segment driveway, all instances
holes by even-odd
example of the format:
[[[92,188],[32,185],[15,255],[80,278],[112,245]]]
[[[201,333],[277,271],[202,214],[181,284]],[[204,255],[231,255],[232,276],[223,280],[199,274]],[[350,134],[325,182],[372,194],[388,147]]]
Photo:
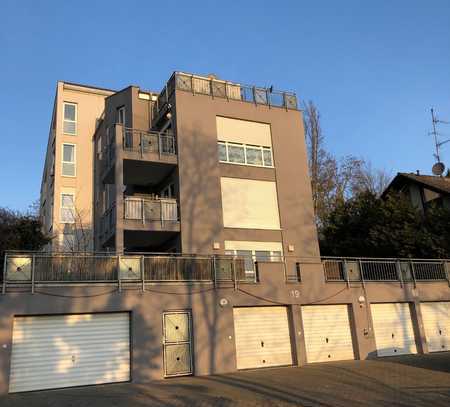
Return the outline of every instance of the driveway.
[[[352,361],[309,365],[302,367],[292,367],[247,371],[231,374],[202,377],[187,377],[154,382],[145,385],[129,384],[106,385],[10,395],[0,399],[0,405],[4,407],[71,406],[95,406],[108,407],[117,406],[136,407],[159,406],[209,406],[220,407],[243,406],[356,406],[395,407],[450,406],[450,352],[438,354],[394,357],[367,361]]]

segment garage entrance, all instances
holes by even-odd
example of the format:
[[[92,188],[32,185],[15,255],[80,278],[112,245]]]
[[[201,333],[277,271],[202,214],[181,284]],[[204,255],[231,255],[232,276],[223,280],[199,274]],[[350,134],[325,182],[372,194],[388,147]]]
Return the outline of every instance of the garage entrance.
[[[237,368],[242,369],[266,367],[273,366],[292,365],[292,353],[288,314],[287,308],[283,306],[268,306],[266,307],[242,307],[233,309],[235,333],[236,351]]]
[[[409,303],[384,303],[382,304],[371,304],[372,317],[377,351],[377,356],[391,356],[405,354],[412,354],[417,353],[416,344]]]
[[[450,302],[428,302],[420,304],[423,323],[429,352],[433,352],[446,351],[450,350]]]
[[[325,305],[303,306],[302,311],[303,327],[305,339],[306,353],[308,363],[353,359],[355,358],[349,316],[349,310],[348,305]]]
[[[82,314],[14,317],[12,353],[9,386],[10,393],[18,392],[127,381],[130,380],[130,328],[129,313]]]

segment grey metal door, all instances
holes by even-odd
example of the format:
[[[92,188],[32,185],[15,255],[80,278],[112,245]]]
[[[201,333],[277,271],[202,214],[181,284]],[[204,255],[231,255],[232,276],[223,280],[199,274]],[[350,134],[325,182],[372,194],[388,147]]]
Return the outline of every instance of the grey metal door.
[[[192,344],[191,321],[191,315],[190,311],[171,311],[163,313],[163,340],[164,362],[164,371],[165,377],[187,375],[193,374],[192,361]]]

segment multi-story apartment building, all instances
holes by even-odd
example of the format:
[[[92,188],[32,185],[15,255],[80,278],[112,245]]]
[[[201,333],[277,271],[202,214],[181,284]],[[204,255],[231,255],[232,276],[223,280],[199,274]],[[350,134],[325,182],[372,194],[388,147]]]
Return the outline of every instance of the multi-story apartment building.
[[[128,252],[167,252],[201,254],[239,254],[247,256],[249,269],[253,258],[277,259],[285,253],[293,256],[310,257],[319,256],[311,202],[301,117],[294,94],[241,85],[217,79],[177,73],[173,75],[161,93],[146,92],[133,85],[118,92],[59,82],[42,186],[41,202],[44,230],[55,235],[53,249]]]
[[[315,229],[301,114],[294,94],[253,87],[209,77],[174,73],[159,94],[132,86],[118,92],[59,82],[42,185],[42,215],[45,230],[55,236],[51,252],[6,253],[0,302],[0,393],[128,381],[138,383],[187,374],[203,375],[231,372],[237,370],[450,350],[450,260],[321,258]],[[56,253],[63,248],[73,253]]]
[[[58,81],[56,91],[41,185],[40,210],[44,232],[53,238],[48,249],[72,251],[84,251],[93,249],[92,233],[93,199],[93,145],[92,138],[98,123],[104,111],[105,99],[115,92],[108,90]]]

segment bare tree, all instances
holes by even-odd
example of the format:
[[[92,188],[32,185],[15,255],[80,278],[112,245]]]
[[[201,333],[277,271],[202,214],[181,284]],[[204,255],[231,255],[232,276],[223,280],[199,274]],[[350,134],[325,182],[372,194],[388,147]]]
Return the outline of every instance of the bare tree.
[[[368,191],[376,195],[376,196],[380,196],[387,187],[392,177],[390,173],[389,173],[383,169],[378,169],[373,167],[371,163],[367,161],[363,161],[358,172],[357,172],[352,180],[352,194],[354,195],[363,192]]]
[[[63,251],[73,253],[87,253],[92,251],[93,234],[92,229],[86,222],[86,211],[80,208],[75,204],[71,214],[72,219],[72,223],[66,223],[63,228],[62,233],[62,239],[60,242],[60,246]]]
[[[320,123],[320,114],[317,108],[312,101],[306,103],[303,103],[305,136],[309,161],[309,172],[311,180],[312,193],[314,208],[316,216],[316,223],[320,227],[330,211],[334,208],[337,202],[341,202],[348,198],[352,192],[353,179],[361,170],[364,161],[353,156],[348,156],[338,160],[330,153],[325,148],[325,140]]]
[[[309,161],[309,172],[311,180],[313,203],[318,227],[320,228],[330,212],[339,204],[356,194],[367,190],[377,195],[381,194],[388,184],[390,176],[385,170],[374,169],[370,163],[361,158],[350,155],[338,159],[325,149],[325,138],[320,124],[321,118],[319,111],[312,101],[303,103],[303,114],[306,144]]]

